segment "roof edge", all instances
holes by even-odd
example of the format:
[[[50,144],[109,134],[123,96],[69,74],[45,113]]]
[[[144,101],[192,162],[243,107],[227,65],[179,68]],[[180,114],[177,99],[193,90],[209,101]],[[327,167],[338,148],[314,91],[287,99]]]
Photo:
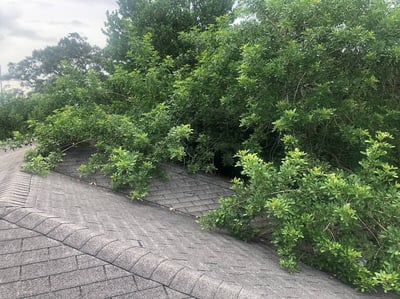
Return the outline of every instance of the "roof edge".
[[[15,205],[10,197],[5,196],[0,202],[0,218],[19,226],[36,232],[106,262],[123,269],[133,274],[156,282],[177,291],[199,299],[218,298],[234,298],[238,299],[253,298],[261,298],[258,294],[245,289],[236,284],[213,278],[203,272],[194,270],[175,261],[152,253],[151,249],[141,247],[139,243],[129,240],[114,239],[83,226],[78,225],[58,217],[50,215],[34,208]]]

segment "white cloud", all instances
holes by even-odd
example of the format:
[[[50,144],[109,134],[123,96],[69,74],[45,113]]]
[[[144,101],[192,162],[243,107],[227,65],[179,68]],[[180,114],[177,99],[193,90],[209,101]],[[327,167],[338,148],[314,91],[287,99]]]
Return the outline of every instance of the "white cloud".
[[[87,37],[90,43],[100,46],[105,46],[106,38],[101,31],[106,20],[106,10],[111,11],[117,9],[116,0],[4,0],[0,0],[0,64],[5,72],[8,62],[17,62],[30,55],[34,49],[41,49],[47,46],[54,45],[62,38],[73,32],[77,32],[81,35]]]

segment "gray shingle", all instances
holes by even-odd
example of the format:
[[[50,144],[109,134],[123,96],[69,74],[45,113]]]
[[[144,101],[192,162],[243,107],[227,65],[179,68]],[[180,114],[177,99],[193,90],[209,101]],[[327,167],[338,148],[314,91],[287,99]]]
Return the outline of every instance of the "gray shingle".
[[[106,278],[103,267],[99,265],[99,267],[90,268],[79,270],[74,271],[50,276],[50,282],[52,290],[57,290],[70,288],[83,285],[101,281],[104,281]]]
[[[130,242],[127,242],[115,241],[117,242],[114,242],[110,243],[101,249],[96,256],[101,259],[111,262],[112,262],[123,252],[131,247],[133,247],[127,244],[125,244]],[[137,243],[134,245],[139,246]]]
[[[85,229],[74,224],[66,223],[65,223],[56,227],[47,234],[47,236],[60,241],[64,241],[64,240],[75,232],[76,232],[83,229]]]
[[[13,267],[11,268],[6,268],[0,269],[0,284],[7,283],[15,281],[18,281],[20,277],[19,275],[20,273],[20,267]]]
[[[146,278],[150,278],[152,274],[155,270],[162,262],[166,260],[166,259],[155,255],[151,253],[148,253],[140,258],[136,264],[132,267],[131,271],[132,271],[136,274]]]
[[[105,267],[106,275],[108,279],[112,279],[122,277],[133,275],[131,273],[127,271],[113,265],[108,265],[110,264],[103,266]]]
[[[5,230],[14,228],[18,228],[18,226],[7,221],[3,220],[0,219],[0,230]]]
[[[14,229],[3,230],[0,235],[0,242],[3,241],[12,240],[16,238],[17,235],[18,237],[19,238],[24,238],[38,236],[39,234],[33,231],[28,230],[21,228],[12,228]]]
[[[34,229],[36,231],[46,235],[47,234],[54,229],[59,226],[64,222],[59,219],[61,218],[57,218],[53,217],[55,218],[47,218],[42,222],[37,225]]]
[[[48,218],[44,215],[43,215],[36,213],[32,213],[21,219],[18,223],[18,225],[23,227],[25,228],[32,229],[37,226],[45,220]]]
[[[75,287],[77,288],[72,288],[43,294],[38,295],[30,297],[28,298],[31,299],[76,299],[81,298],[80,289],[79,287]]]
[[[43,236],[39,235],[39,236],[32,237],[23,239],[22,248],[22,250],[26,251],[31,250],[45,248],[59,246],[60,243],[54,240],[50,239],[45,236]]]
[[[0,257],[0,269],[2,269],[17,266],[21,265],[21,260],[22,253],[20,252],[14,252],[16,253],[6,254],[1,254]]]
[[[162,286],[158,287],[137,292],[113,297],[113,299],[155,299],[153,298],[162,299],[170,299],[170,298],[166,293],[166,292]]]
[[[140,277],[136,275],[135,274],[135,279],[138,289],[141,290],[152,288],[159,286],[160,284],[151,280]]]
[[[72,271],[77,269],[77,263],[75,257],[67,257],[67,258],[45,261],[28,265],[21,266],[21,279],[30,279],[43,276],[47,276],[60,273]]]
[[[4,215],[4,219],[9,221],[13,223],[15,223],[19,221],[32,212],[29,209],[25,208],[18,208],[16,209],[5,216]]]
[[[153,279],[166,285],[170,285],[170,284],[172,280],[179,271],[185,267],[174,262],[169,260],[166,260],[157,267],[153,273],[151,277]]]
[[[204,274],[200,272],[191,270],[187,268],[185,268],[180,271],[177,274],[174,278],[169,286],[169,287],[173,289],[178,290],[184,293],[191,294],[192,291],[198,279]]]
[[[88,229],[82,229],[84,230],[80,230],[76,231],[69,236],[65,239],[64,243],[78,249],[82,247],[86,242],[95,236],[97,236],[101,235],[101,234]]]
[[[211,299],[215,298],[215,296],[220,285],[221,285],[222,281],[216,280],[205,275],[201,277],[200,278],[196,283],[191,294],[193,297],[197,297],[207,299]]]
[[[22,281],[19,282],[18,287],[17,293],[22,297],[25,296],[30,296],[47,292],[51,291],[50,290],[49,278],[48,277],[44,277],[42,278],[38,278],[30,280]]]
[[[98,259],[98,258],[89,255],[83,254],[85,255],[80,255],[76,257],[77,259],[78,264],[78,268],[81,269],[91,268],[97,266],[102,266],[106,264],[104,261]]]
[[[14,253],[20,251],[22,247],[22,239],[14,239],[16,240],[1,241],[0,244],[0,254]]]
[[[138,248],[132,248],[125,251],[115,260],[113,264],[122,268],[126,270],[130,270],[137,261],[143,256],[149,253],[149,250],[141,247],[136,247]]]
[[[81,287],[82,292],[82,296],[87,299],[94,298],[92,299],[102,298],[106,298],[133,292],[138,291],[134,280],[132,276],[125,277],[104,281],[91,284],[87,285]]]
[[[181,299],[191,299],[194,298],[186,294],[179,292],[167,287],[164,287],[165,290],[168,295],[168,298]],[[224,298],[222,297],[215,297],[215,299]]]
[[[223,282],[219,287],[216,293],[215,298],[219,298],[234,299],[238,298],[239,295],[241,291],[242,287],[238,285],[226,282]]]
[[[49,281],[48,277],[39,278],[30,280],[13,282],[0,285],[0,293],[3,299],[10,298],[16,298],[36,295],[50,292],[50,288]]]
[[[244,289],[242,289],[239,295],[238,299],[263,299],[262,296],[256,295],[254,293]],[[294,296],[296,295],[294,294],[293,294]]]
[[[80,249],[83,252],[87,253],[91,255],[97,255],[97,253],[107,245],[111,243],[117,241],[114,239],[109,239],[103,236],[95,236],[87,241]]]
[[[62,244],[57,242],[55,245],[57,245],[49,248],[49,259],[57,259],[69,257],[73,256],[77,256],[82,254],[81,252],[73,248],[67,246],[61,245]]]

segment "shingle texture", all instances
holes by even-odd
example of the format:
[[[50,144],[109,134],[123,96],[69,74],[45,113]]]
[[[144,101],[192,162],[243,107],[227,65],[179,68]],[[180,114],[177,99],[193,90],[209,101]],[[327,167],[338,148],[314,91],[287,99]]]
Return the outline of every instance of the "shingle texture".
[[[190,175],[178,166],[164,166],[170,177],[169,181],[153,181],[150,192],[146,202],[135,202],[128,200],[125,196],[77,179],[75,169],[87,153],[78,151],[67,157],[65,162],[58,170],[65,174],[53,173],[46,177],[33,176],[20,172],[19,167],[25,152],[21,150],[0,153],[0,298],[129,298],[354,298],[393,298],[390,294],[363,295],[326,274],[305,266],[299,274],[289,274],[281,269],[275,252],[264,243],[245,243],[226,235],[202,230],[195,221],[195,217],[216,206],[219,196],[231,194],[228,183],[223,179],[201,175]],[[98,176],[95,184],[107,187],[107,180]]]

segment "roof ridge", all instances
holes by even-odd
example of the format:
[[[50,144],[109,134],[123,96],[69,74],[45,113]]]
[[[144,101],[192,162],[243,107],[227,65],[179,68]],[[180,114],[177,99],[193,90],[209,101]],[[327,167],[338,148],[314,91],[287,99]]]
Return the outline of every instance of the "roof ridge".
[[[36,232],[108,263],[134,274],[161,284],[174,290],[196,298],[235,298],[239,299],[250,298],[262,298],[257,293],[247,290],[236,284],[211,277],[203,272],[194,270],[175,261],[152,253],[151,249],[147,249],[138,245],[130,244],[129,240],[122,240],[110,238],[103,234],[97,233],[86,227],[74,224],[59,217],[53,216],[31,207],[18,206],[4,201],[0,201],[0,218],[19,226]]]
[[[203,272],[194,270],[175,261],[152,253],[151,249],[147,249],[134,241],[114,239],[85,227],[26,205],[26,200],[30,191],[33,175],[21,171],[16,168],[8,172],[9,178],[0,182],[0,218],[19,226],[41,234],[47,237],[120,268],[147,279],[154,281],[191,297],[200,298],[235,298],[239,299],[250,298],[258,298],[257,294],[244,289],[239,285],[213,278]]]

